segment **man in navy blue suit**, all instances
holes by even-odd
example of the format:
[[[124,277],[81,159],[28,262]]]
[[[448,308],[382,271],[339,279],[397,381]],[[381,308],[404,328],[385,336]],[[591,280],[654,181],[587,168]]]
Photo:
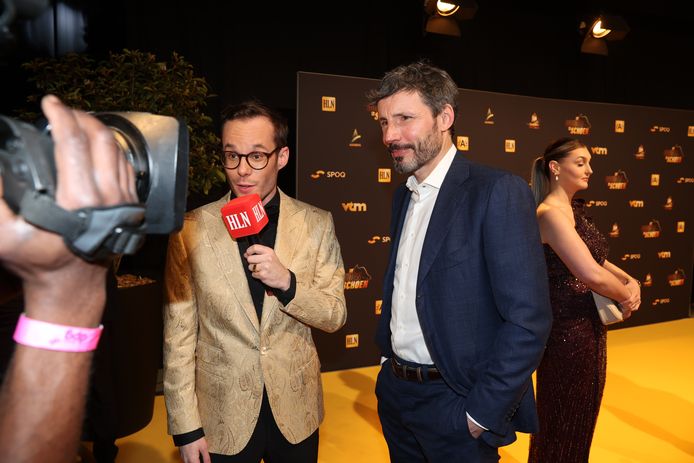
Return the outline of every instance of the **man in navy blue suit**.
[[[551,324],[546,267],[536,220],[534,200],[527,183],[515,175],[470,162],[453,145],[453,128],[457,106],[458,87],[446,72],[422,61],[389,71],[367,98],[376,105],[385,144],[399,173],[412,174],[393,197],[391,228],[393,243],[384,282],[382,313],[376,337],[383,357],[376,387],[379,415],[392,462],[499,462],[498,448],[516,440],[515,431],[536,432],[538,426],[531,375],[540,362]]]

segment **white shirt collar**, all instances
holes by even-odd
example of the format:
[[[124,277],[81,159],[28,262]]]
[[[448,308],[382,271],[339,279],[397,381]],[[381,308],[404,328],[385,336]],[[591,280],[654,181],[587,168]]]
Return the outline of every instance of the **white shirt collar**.
[[[413,192],[417,191],[419,186],[425,184],[433,187],[439,190],[457,152],[455,145],[451,145],[448,151],[430,174],[425,178],[421,184],[418,183],[414,175],[412,175],[407,179],[406,186]]]

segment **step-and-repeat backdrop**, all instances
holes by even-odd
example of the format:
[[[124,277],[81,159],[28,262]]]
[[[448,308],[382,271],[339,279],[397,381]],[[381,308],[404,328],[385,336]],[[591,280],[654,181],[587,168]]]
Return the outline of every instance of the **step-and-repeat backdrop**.
[[[460,89],[460,109],[455,125],[457,147],[470,159],[515,173],[529,181],[532,162],[553,139],[569,135],[581,140],[591,152],[593,173],[589,189],[579,194],[601,231],[609,237],[610,251],[608,259],[642,282],[642,308],[625,323],[613,325],[613,329],[688,317],[691,297],[694,175],[691,158],[694,153],[694,112],[689,111],[528,97]],[[297,198],[332,212],[346,268],[345,291],[349,316],[345,327],[332,335],[313,330],[324,371],[378,364],[380,357],[373,340],[381,303],[383,278],[391,241],[389,234],[391,196],[397,185],[407,179],[393,171],[390,158],[382,143],[376,108],[367,106],[364,93],[377,85],[377,80],[299,72],[297,112]],[[520,262],[518,268],[509,269],[509,275],[524,270]]]

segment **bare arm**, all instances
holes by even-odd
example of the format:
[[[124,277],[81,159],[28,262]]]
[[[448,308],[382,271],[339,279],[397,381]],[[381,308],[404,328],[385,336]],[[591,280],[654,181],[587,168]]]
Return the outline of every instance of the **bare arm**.
[[[605,260],[602,266],[619,279],[623,281],[631,293],[629,300],[622,304],[622,310],[625,319],[630,317],[632,312],[638,310],[641,302],[641,298],[640,296],[641,292],[640,283],[635,279],[618,267],[607,260]]]
[[[68,353],[18,345],[0,394],[0,454],[3,460],[17,462],[74,462],[81,429],[92,352]],[[0,258],[2,265],[23,279],[26,315],[34,319],[57,324],[96,328],[100,321],[105,300],[105,282],[106,268],[83,261],[68,250],[60,236],[36,228],[14,214],[0,198]],[[131,168],[117,149],[110,131],[93,117],[81,112],[69,110],[53,96],[42,100],[42,107],[52,127],[58,181],[56,203],[66,209],[135,202],[134,176]]]
[[[631,296],[631,292],[623,282],[596,261],[568,218],[557,209],[541,205],[538,209],[538,219],[542,240],[552,248],[573,275],[594,291],[622,303],[628,301]]]

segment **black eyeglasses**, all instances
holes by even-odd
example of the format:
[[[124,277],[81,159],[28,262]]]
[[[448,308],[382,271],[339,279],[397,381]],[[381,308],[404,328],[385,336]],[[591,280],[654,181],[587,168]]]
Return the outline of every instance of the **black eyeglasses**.
[[[262,170],[268,165],[270,157],[278,151],[281,148],[279,146],[270,152],[255,151],[247,154],[242,154],[232,151],[224,151],[222,157],[224,167],[231,170],[237,168],[240,164],[242,158],[245,158],[249,166],[254,170]]]

